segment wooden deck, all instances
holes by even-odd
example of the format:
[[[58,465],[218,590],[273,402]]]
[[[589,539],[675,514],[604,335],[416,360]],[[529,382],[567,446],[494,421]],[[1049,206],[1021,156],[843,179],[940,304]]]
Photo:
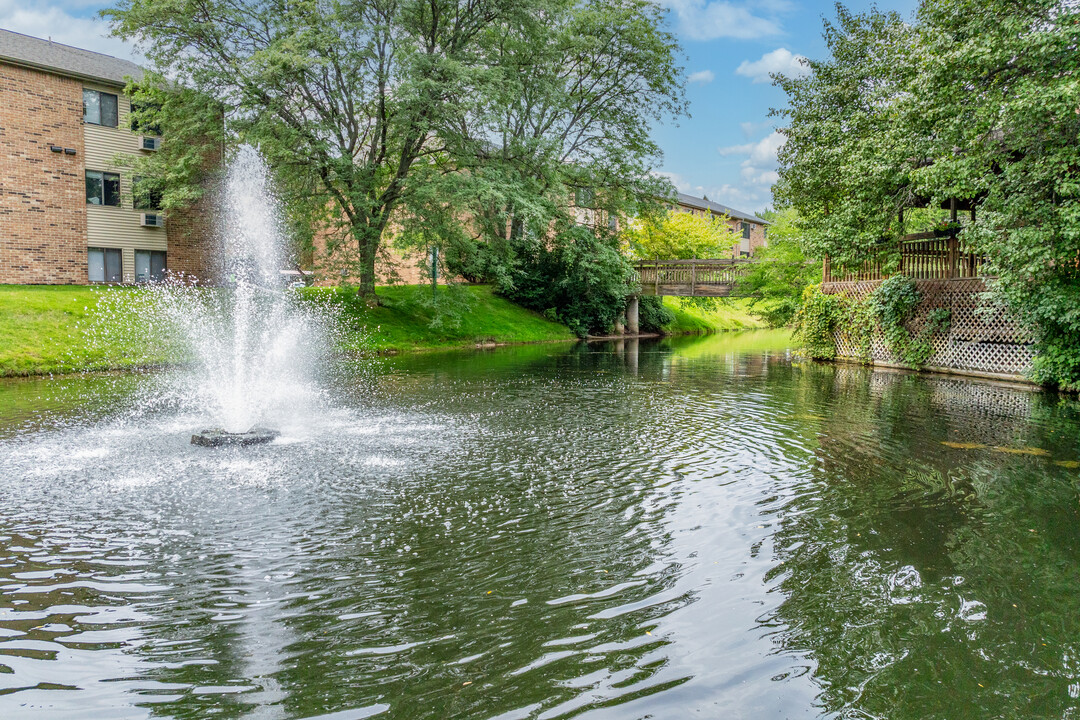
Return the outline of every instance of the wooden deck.
[[[642,295],[692,297],[726,297],[732,295],[736,280],[749,272],[754,262],[748,259],[693,259],[644,262],[635,264]]]

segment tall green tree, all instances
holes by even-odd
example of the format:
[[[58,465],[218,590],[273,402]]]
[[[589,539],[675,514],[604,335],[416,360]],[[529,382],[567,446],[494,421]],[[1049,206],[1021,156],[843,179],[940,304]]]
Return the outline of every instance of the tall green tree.
[[[1033,370],[1036,380],[1080,391],[1080,102],[1080,5],[1060,0],[925,0],[919,10],[918,94],[904,98],[904,118],[920,141],[919,155],[929,160],[911,173],[918,192],[939,201],[950,197],[979,198],[976,224],[961,234],[961,239],[988,256],[1000,290],[1022,318],[1038,327],[1039,344]]]
[[[468,277],[492,281],[506,293],[514,292],[515,268],[536,258],[534,242],[543,237],[548,244],[579,237],[570,227],[588,225],[606,248],[615,247],[617,218],[654,211],[672,192],[669,182],[650,173],[662,153],[651,137],[651,125],[685,113],[681,68],[675,63],[676,39],[663,28],[662,9],[647,0],[595,1],[565,2],[543,17],[543,29],[527,26],[491,28],[489,63],[496,78],[490,101],[462,116],[451,139],[452,170],[426,186],[430,198],[423,211],[407,215],[405,222],[421,229],[414,234],[420,244],[445,243],[452,270]],[[467,210],[469,223],[441,236],[432,229],[456,229],[429,220],[441,212],[432,206],[450,197],[460,199],[450,204],[458,211]]]
[[[622,235],[631,254],[636,258],[647,260],[656,259],[667,260],[705,258],[731,258],[742,234],[730,228],[727,217],[703,217],[672,211],[630,221]]]
[[[245,140],[256,143],[271,163],[293,211],[325,231],[333,250],[352,255],[362,294],[374,297],[375,261],[391,223],[401,226],[404,239],[415,244],[464,244],[479,237],[500,236],[499,218],[534,215],[539,226],[559,215],[556,188],[582,173],[614,190],[608,196],[636,195],[658,150],[647,138],[648,121],[661,112],[681,113],[680,75],[672,61],[674,42],[660,30],[660,10],[645,0],[581,3],[564,0],[356,0],[331,4],[306,0],[212,0],[179,4],[169,0],[124,0],[106,13],[118,35],[139,41],[158,70],[174,84],[197,91],[228,109],[229,128]],[[632,90],[642,93],[637,106],[632,101]]]
[[[856,263],[902,235],[901,210],[928,204],[933,209],[952,198],[973,200],[977,219],[960,233],[961,243],[989,258],[999,291],[1021,317],[1038,328],[1037,380],[1080,390],[1080,147],[1080,5],[1060,0],[923,0],[912,23],[875,11],[856,16],[838,5],[836,22],[825,25],[830,58],[810,63],[811,74],[803,78],[777,78],[789,97],[789,107],[777,112],[787,123],[776,197],[798,210],[809,250],[840,263]]]
[[[775,78],[788,95],[788,107],[773,112],[784,120],[785,143],[778,152],[781,174],[774,193],[781,208],[789,204],[799,212],[799,226],[806,251],[819,258],[829,254],[836,263],[858,261],[884,238],[895,234],[898,212],[908,202],[913,141],[898,124],[897,100],[908,89],[912,75],[911,53],[916,31],[897,14],[874,10],[858,15],[837,4],[837,19],[825,22],[824,37],[831,56],[823,60],[809,60],[808,76]]]
[[[803,248],[803,238],[798,226],[800,218],[795,208],[788,207],[778,211],[767,209],[755,214],[769,222],[767,246],[756,250],[754,257],[756,262],[747,274],[737,280],[737,294],[750,296],[751,311],[774,327],[786,326],[791,323],[802,304],[805,290],[809,285],[820,283],[822,274],[821,263],[807,256]]]
[[[230,109],[229,119],[246,140],[255,142],[270,161],[287,192],[304,199],[311,218],[351,241],[355,250],[361,293],[374,297],[375,261],[382,236],[394,213],[408,198],[412,171],[422,159],[444,152],[439,132],[460,116],[460,104],[489,79],[483,49],[478,41],[492,26],[532,24],[545,3],[514,0],[367,0],[327,4],[313,0],[207,0],[197,3],[176,3],[171,0],[124,0],[106,13],[118,35],[138,41],[158,70],[177,84],[201,93]]]

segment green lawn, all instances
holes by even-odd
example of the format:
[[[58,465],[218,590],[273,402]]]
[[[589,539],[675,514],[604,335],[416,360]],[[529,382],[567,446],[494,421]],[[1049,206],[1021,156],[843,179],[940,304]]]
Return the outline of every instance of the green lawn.
[[[127,288],[103,288],[83,286],[38,286],[0,285],[0,376],[30,375],[91,370],[117,369],[147,364],[146,354],[118,344],[97,342],[95,312],[101,299],[111,294],[130,292]]]
[[[429,285],[382,286],[376,290],[382,304],[370,309],[350,290],[339,288],[308,288],[301,291],[303,299],[317,303],[330,303],[338,309],[346,330],[343,344],[346,349],[378,352],[463,347],[492,343],[526,343],[573,339],[571,332],[565,327],[493,294],[488,286],[466,286],[450,289],[440,286],[441,302],[457,308],[457,317],[449,317],[439,327],[431,327],[436,314]]]
[[[710,309],[703,309],[693,306],[682,306],[677,298],[665,297],[663,301],[665,306],[675,314],[675,321],[664,329],[666,333],[674,335],[706,333],[768,327],[765,323],[750,313],[750,300],[743,298],[723,298],[712,301]]]

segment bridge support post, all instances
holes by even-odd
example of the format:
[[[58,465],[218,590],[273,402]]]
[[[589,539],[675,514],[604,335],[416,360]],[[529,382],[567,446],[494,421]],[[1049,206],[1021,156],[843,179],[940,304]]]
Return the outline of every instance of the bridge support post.
[[[639,332],[639,299],[637,295],[627,298],[626,315],[626,329],[630,335],[637,335]]]

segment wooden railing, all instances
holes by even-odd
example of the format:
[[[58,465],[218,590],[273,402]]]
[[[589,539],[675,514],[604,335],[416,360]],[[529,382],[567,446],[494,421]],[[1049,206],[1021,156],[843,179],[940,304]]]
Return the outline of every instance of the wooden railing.
[[[693,259],[687,260],[647,261],[637,263],[635,267],[643,295],[663,295],[717,297],[731,295],[736,280],[750,271],[753,261],[746,259]]]
[[[824,260],[823,279],[826,283],[882,280],[894,274],[901,274],[914,279],[950,279],[984,277],[988,274],[985,270],[987,257],[963,250],[957,236],[935,237],[934,233],[920,233],[904,237],[898,246],[883,250],[864,262],[858,270],[849,273],[835,272],[828,258]]]

